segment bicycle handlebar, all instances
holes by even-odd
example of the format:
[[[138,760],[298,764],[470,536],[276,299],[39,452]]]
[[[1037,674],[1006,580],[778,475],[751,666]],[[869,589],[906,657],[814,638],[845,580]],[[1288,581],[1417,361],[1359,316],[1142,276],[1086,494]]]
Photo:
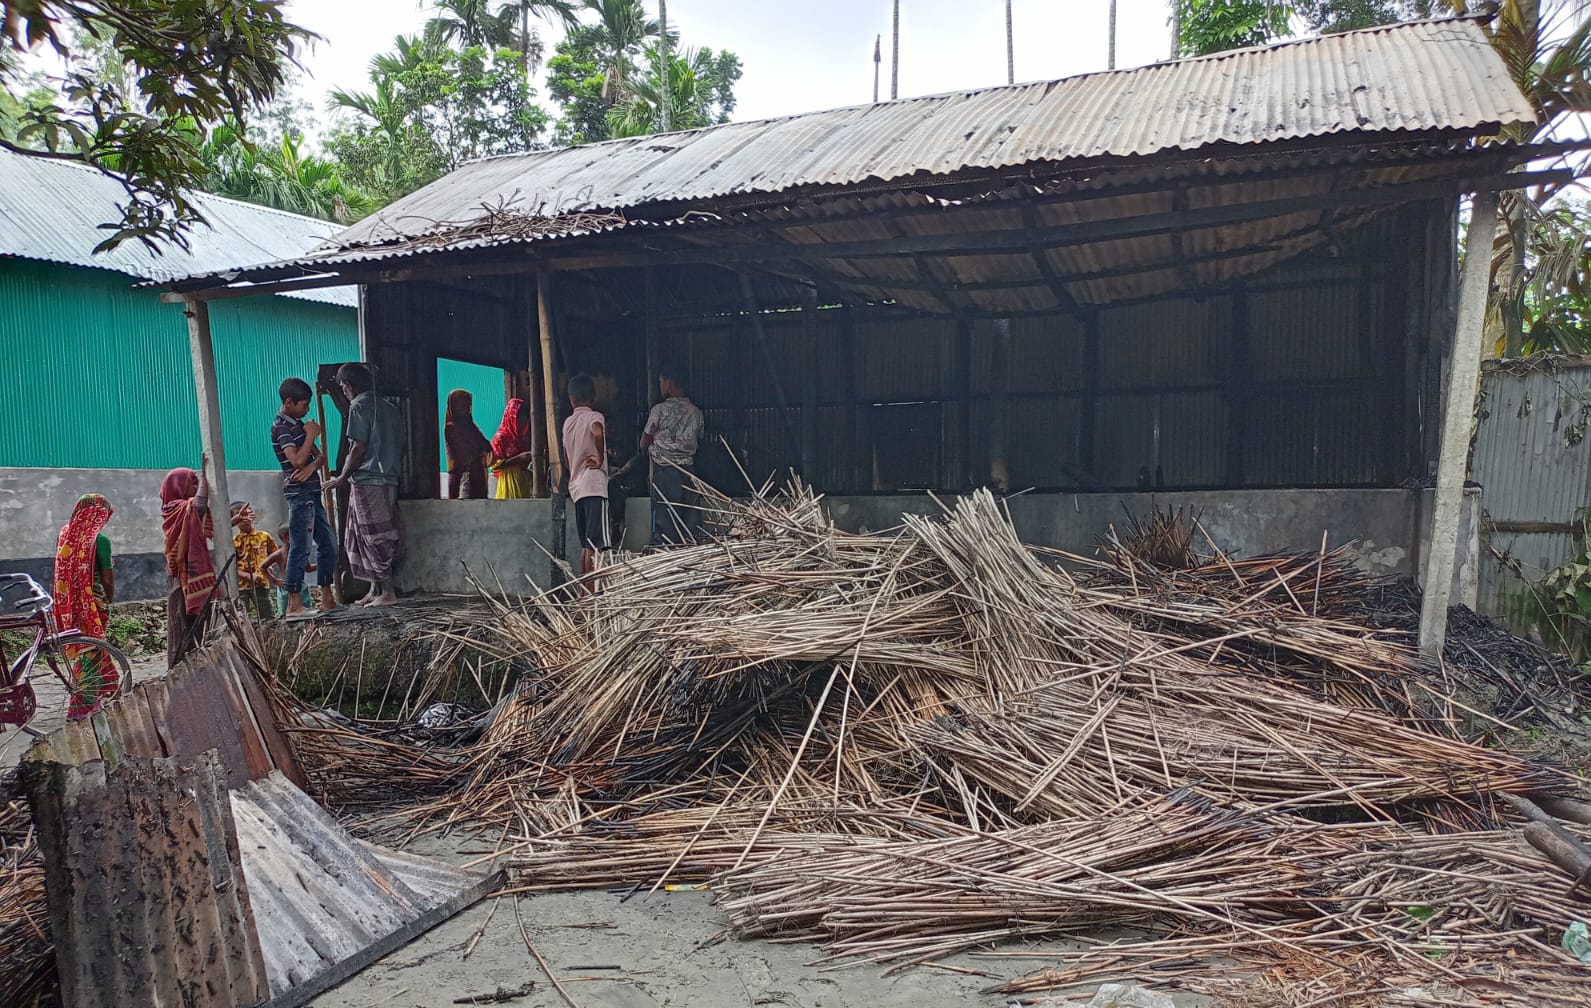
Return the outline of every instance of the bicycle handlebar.
[[[4,594],[8,587],[16,585],[25,586],[29,591],[28,596],[17,601],[12,608],[18,611],[27,610],[36,613],[49,612],[53,607],[53,598],[45,592],[38,582],[26,573],[16,573],[7,575],[0,575],[0,595]]]

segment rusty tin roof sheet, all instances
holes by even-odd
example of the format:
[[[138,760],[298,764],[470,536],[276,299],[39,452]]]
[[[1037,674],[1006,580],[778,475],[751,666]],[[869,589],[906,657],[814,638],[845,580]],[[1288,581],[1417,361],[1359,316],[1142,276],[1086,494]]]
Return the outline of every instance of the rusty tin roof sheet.
[[[332,243],[343,248],[399,241],[453,228],[482,216],[486,207],[509,199],[519,211],[548,215],[836,187],[1086,160],[1363,133],[1484,132],[1501,124],[1534,121],[1535,114],[1478,26],[1466,20],[1411,23],[1073,78],[932,96],[481,160],[469,164],[338,234]]]

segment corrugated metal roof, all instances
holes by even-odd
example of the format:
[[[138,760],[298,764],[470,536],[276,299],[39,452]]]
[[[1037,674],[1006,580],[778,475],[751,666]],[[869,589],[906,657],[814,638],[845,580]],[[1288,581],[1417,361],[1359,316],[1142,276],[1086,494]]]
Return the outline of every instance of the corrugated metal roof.
[[[108,252],[94,254],[92,250],[107,234],[99,225],[119,219],[126,192],[116,180],[89,166],[0,151],[0,255],[112,270],[143,279],[162,281],[195,273],[224,269],[241,263],[288,258],[302,255],[337,232],[337,224],[204,193],[191,194],[210,224],[193,227],[186,250],[167,243],[158,254],[134,239]],[[286,295],[348,307],[358,306],[355,288],[329,288]]]
[[[1499,124],[1534,121],[1535,114],[1478,26],[1466,20],[1412,23],[1068,79],[925,97],[488,159],[467,165],[336,235],[338,246],[379,244],[457,228],[506,199],[525,212],[553,216],[576,211],[627,210],[650,205],[899,180],[911,177],[1187,150],[1219,144],[1256,144],[1348,133],[1486,132]]]

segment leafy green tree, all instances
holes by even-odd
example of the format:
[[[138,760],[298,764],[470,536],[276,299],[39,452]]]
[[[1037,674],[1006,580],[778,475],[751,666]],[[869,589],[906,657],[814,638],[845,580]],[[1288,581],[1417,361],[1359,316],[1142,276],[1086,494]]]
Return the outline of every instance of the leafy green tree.
[[[186,231],[204,217],[184,191],[196,187],[206,171],[200,149],[214,125],[226,118],[243,124],[282,89],[300,46],[315,36],[285,18],[285,0],[118,0],[114,4],[77,0],[0,0],[0,46],[15,54],[45,46],[65,64],[50,101],[18,112],[15,138],[0,139],[0,144],[21,153],[80,161],[102,168],[122,182],[127,194],[121,220],[103,225],[111,233],[97,248],[105,249],[135,238],[155,247],[163,240],[184,244]],[[74,31],[108,41],[116,67],[126,69],[120,81],[96,73],[72,45]],[[0,67],[0,88],[15,95],[19,78],[15,63]]]
[[[631,77],[627,100],[607,110],[607,120],[613,137],[625,137],[655,133],[665,128],[662,112],[666,101],[670,116],[666,129],[685,130],[726,122],[734,107],[733,86],[742,73],[739,59],[731,52],[716,53],[710,49],[687,49],[684,53],[669,56],[667,82],[662,78],[662,57],[653,48],[644,64],[649,71]]]
[[[555,146],[570,146],[600,141],[612,137],[606,117],[609,103],[604,93],[607,78],[601,50],[600,29],[592,26],[581,26],[571,31],[558,44],[547,64],[547,95],[559,108],[561,113],[555,123],[552,141]]]
[[[397,38],[394,50],[371,61],[369,91],[331,93],[330,107],[351,113],[351,120],[334,129],[327,149],[344,164],[350,181],[384,200],[395,199],[475,158],[534,149],[547,125],[547,115],[535,101],[535,93],[518,66],[519,54],[510,49],[452,48],[435,36]]]
[[[1292,6],[1310,29],[1320,33],[1330,33],[1368,28],[1406,20],[1429,18],[1445,13],[1439,0],[1295,0]]]
[[[1293,12],[1292,5],[1276,0],[1172,0],[1179,10],[1173,21],[1177,24],[1179,52],[1185,56],[1200,56],[1222,51],[1267,43],[1288,33]]]
[[[1547,210],[1531,214],[1525,284],[1521,296],[1521,320],[1523,331],[1520,350],[1524,353],[1549,352],[1591,355],[1591,206],[1584,200],[1561,199]]]
[[[205,190],[269,207],[347,224],[375,210],[378,200],[344,180],[340,163],[305,150],[303,138],[285,134],[276,137],[273,143],[250,143],[234,125],[222,123],[213,129],[201,152],[207,165]]]
[[[659,21],[648,19],[639,0],[585,0],[585,9],[598,15],[594,22],[569,31],[548,62],[548,94],[561,111],[553,130],[553,142],[560,145],[590,143],[617,136],[646,134],[663,128],[684,129],[726,121],[735,108],[734,88],[743,73],[739,58],[729,50],[693,49],[681,54],[674,25],[668,28],[668,72],[664,71],[663,50],[656,43],[662,31]]]

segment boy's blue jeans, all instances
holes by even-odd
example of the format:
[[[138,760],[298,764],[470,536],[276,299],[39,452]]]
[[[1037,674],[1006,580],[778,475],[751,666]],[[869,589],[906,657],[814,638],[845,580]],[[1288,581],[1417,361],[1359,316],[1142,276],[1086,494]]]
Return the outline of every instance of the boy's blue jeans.
[[[290,537],[284,587],[289,597],[302,591],[312,538],[316,549],[317,581],[322,587],[334,584],[338,550],[335,535],[322,502],[318,495],[287,498]]]

